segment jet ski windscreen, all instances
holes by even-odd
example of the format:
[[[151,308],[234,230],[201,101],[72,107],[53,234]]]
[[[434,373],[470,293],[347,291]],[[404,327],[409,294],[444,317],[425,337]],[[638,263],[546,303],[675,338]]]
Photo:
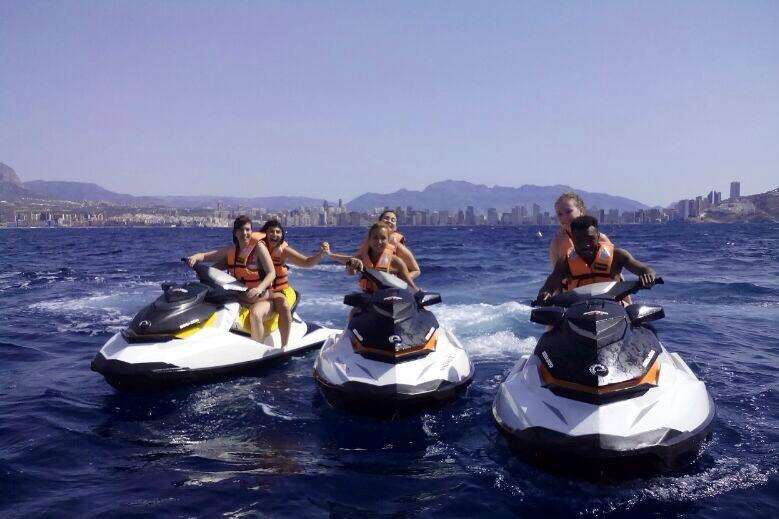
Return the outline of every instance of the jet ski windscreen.
[[[232,276],[225,272],[214,267],[201,263],[194,265],[194,269],[197,274],[198,278],[201,282],[215,284],[229,290],[246,291],[246,287],[240,283]]]
[[[372,269],[365,269],[363,274],[368,278],[378,284],[380,288],[393,288],[402,290],[406,290],[409,286],[403,280],[392,274]]]

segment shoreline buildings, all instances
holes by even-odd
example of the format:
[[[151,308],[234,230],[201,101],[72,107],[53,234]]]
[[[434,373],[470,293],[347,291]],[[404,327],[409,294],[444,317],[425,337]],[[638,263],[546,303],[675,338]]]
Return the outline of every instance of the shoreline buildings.
[[[56,202],[42,201],[32,202],[21,208],[0,201],[0,225],[7,227],[185,226],[190,227],[228,227],[237,215],[246,214],[258,222],[277,219],[286,227],[365,227],[375,221],[386,208],[378,207],[368,211],[350,211],[340,198],[336,206],[324,200],[320,207],[301,207],[290,210],[271,211],[264,208],[240,207],[225,207],[220,202],[214,207],[179,209],[167,207],[151,207],[137,208],[101,202]],[[509,209],[487,208],[484,213],[471,206],[455,210],[436,210],[409,207],[395,207],[399,226],[543,226],[556,225],[557,221],[553,213],[542,211],[538,203],[528,205],[516,205]],[[604,224],[641,224],[700,219],[709,211],[723,211],[732,214],[749,214],[755,207],[748,201],[740,198],[740,181],[730,183],[730,197],[723,202],[721,192],[712,190],[705,196],[681,200],[668,208],[652,208],[624,211],[612,208],[589,207],[589,212]]]

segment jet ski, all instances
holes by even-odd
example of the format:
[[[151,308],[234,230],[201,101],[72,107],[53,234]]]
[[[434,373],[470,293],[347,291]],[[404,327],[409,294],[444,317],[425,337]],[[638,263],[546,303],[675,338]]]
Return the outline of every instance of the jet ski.
[[[345,331],[326,340],[315,361],[314,375],[328,403],[375,410],[390,409],[447,400],[466,387],[473,378],[473,366],[466,351],[452,333],[441,327],[435,316],[426,307],[442,302],[439,294],[422,292],[412,293],[403,281],[391,274],[367,268],[363,274],[380,288],[372,294],[354,293],[344,296],[344,303],[355,309]]]
[[[650,470],[677,467],[693,457],[710,431],[715,413],[715,405],[705,386],[677,353],[667,352],[650,323],[665,316],[663,307],[637,303],[625,307],[620,301],[643,288],[639,280],[590,284],[558,295],[531,311],[531,321],[551,327],[540,339],[533,353],[522,357],[500,386],[492,407],[494,420],[512,445],[541,463],[596,468],[637,467],[636,458],[646,459]],[[571,459],[582,459],[585,463],[571,463]]]
[[[152,303],[139,311],[127,328],[112,336],[96,355],[91,364],[91,369],[103,375],[114,388],[136,390],[153,389],[233,374],[255,368],[268,362],[321,346],[336,330],[305,322],[295,311],[300,295],[292,309],[292,321],[289,344],[282,350],[280,333],[277,328],[267,328],[277,323],[277,315],[265,322],[269,335],[260,343],[251,339],[248,309],[239,305],[238,296],[246,287],[224,271],[202,263],[193,266],[199,281],[180,284],[162,283],[162,294]]]

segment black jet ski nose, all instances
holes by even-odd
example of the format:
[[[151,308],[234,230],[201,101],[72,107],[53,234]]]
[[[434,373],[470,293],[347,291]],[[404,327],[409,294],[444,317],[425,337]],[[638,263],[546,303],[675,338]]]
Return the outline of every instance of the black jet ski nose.
[[[397,323],[407,320],[413,316],[416,303],[415,299],[407,290],[391,289],[386,289],[375,293],[372,299],[372,303],[375,310],[379,315],[390,318]]]
[[[627,315],[623,306],[619,303],[603,299],[591,299],[574,304],[566,310],[565,317],[571,330],[577,334],[592,339],[602,339],[613,336],[621,337],[627,326]]]

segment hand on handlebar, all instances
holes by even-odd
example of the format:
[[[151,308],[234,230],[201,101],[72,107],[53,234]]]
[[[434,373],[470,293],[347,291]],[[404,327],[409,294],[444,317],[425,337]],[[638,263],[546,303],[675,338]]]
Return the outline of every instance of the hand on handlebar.
[[[191,269],[194,265],[198,262],[203,260],[202,259],[201,254],[195,254],[183,259]]]
[[[541,306],[546,302],[553,297],[552,293],[546,290],[542,290],[538,294],[536,300],[531,303],[531,306]]]
[[[320,245],[320,249],[323,254],[329,256],[331,253],[330,246],[328,242],[327,241],[323,241]]]
[[[352,258],[347,261],[346,266],[348,274],[354,274],[358,272],[363,272],[364,268],[362,261],[356,258]]]
[[[657,278],[656,272],[652,268],[647,268],[645,272],[639,276],[639,280],[644,288],[648,288],[652,286]]]

